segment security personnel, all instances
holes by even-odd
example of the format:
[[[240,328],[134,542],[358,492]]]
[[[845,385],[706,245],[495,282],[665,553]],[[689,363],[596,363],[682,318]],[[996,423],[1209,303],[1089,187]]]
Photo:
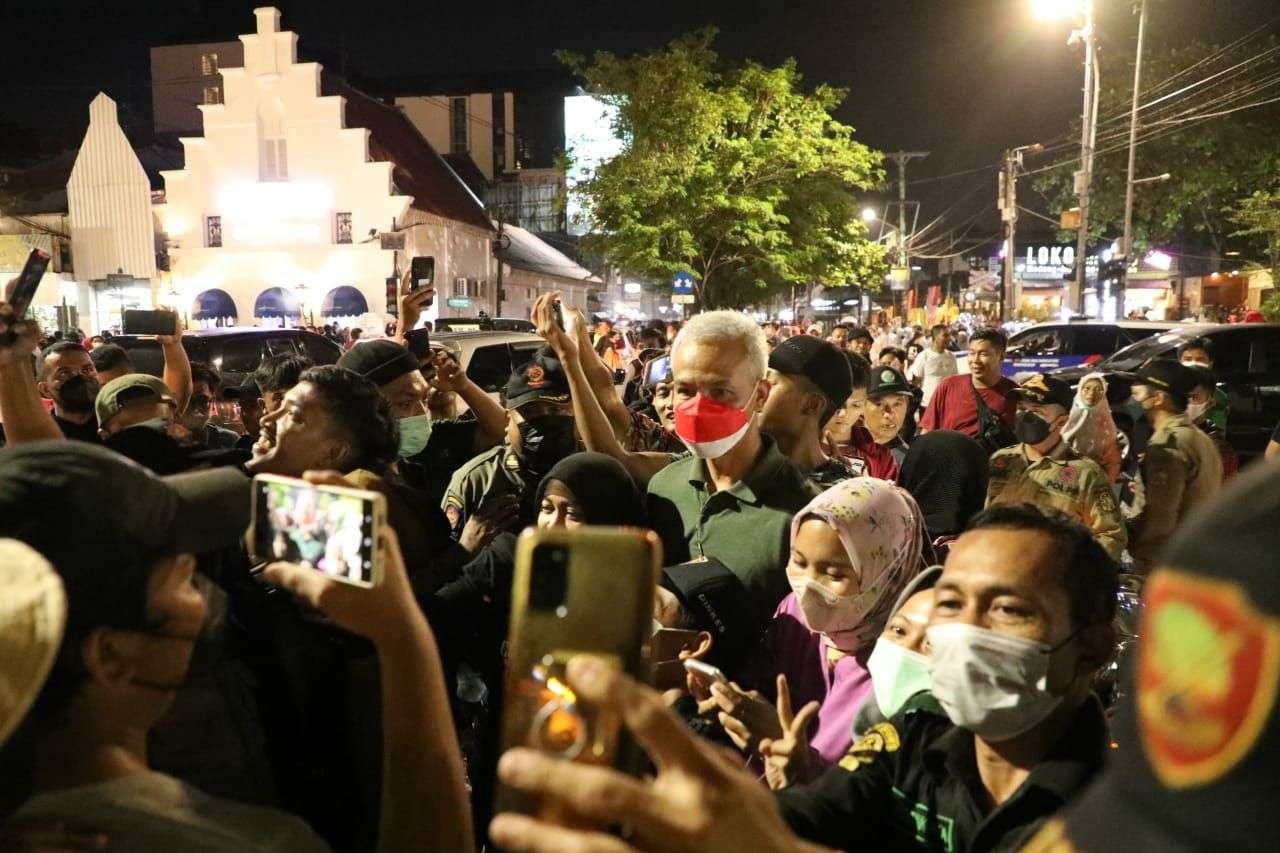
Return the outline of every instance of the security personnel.
[[[542,347],[531,360],[514,371],[504,389],[508,417],[505,443],[475,457],[455,472],[446,491],[442,506],[455,537],[460,535],[468,519],[482,506],[497,498],[510,495],[519,502],[518,520],[522,526],[534,522],[535,509],[531,504],[533,493],[541,479],[556,463],[577,449],[569,385],[560,361],[549,347]]]
[[[1014,432],[1020,443],[996,452],[991,458],[987,505],[1029,503],[1063,512],[1084,524],[1113,558],[1118,559],[1125,548],[1127,535],[1120,509],[1105,471],[1094,461],[1077,455],[1061,437],[1073,400],[1073,392],[1064,381],[1042,374],[1034,374],[1009,393],[1017,402]]]
[[[1146,497],[1145,507],[1130,528],[1130,553],[1141,570],[1149,569],[1155,562],[1168,539],[1192,510],[1210,500],[1220,490],[1222,481],[1222,461],[1212,439],[1194,425],[1186,412],[1190,394],[1199,380],[1192,369],[1171,359],[1151,360],[1137,371],[1132,390],[1133,397],[1142,408],[1153,430],[1140,464],[1140,473]]]

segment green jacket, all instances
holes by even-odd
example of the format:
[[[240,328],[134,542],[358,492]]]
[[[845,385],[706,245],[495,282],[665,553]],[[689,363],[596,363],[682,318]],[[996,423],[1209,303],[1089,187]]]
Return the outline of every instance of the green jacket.
[[[1212,438],[1193,425],[1185,413],[1171,416],[1151,436],[1140,465],[1140,473],[1145,493],[1145,508],[1130,526],[1130,552],[1141,570],[1153,568],[1166,542],[1189,513],[1215,496],[1222,485],[1222,461]]]

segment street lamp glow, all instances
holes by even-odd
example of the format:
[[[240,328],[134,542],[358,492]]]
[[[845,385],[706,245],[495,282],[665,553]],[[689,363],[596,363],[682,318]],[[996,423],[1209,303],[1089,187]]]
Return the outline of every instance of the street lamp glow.
[[[869,223],[873,221],[877,218],[875,210],[870,207],[864,207],[861,212],[861,217],[863,221]]]
[[[1073,18],[1081,12],[1080,0],[1031,0],[1032,9],[1037,18],[1044,20],[1060,20]]]

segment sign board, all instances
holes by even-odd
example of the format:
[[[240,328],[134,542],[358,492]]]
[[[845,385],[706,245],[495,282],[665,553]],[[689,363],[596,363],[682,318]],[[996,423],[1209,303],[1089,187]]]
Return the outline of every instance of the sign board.
[[[695,298],[693,294],[684,294],[674,293],[671,298],[671,302],[674,304],[695,304]]]
[[[405,247],[405,234],[402,232],[379,232],[380,248],[383,250],[392,250],[403,251]]]
[[[694,290],[695,276],[690,272],[686,271],[682,271],[674,274],[671,281],[673,294],[693,296]]]
[[[1061,211],[1059,225],[1062,230],[1078,230],[1081,222],[1081,213],[1080,208],[1076,207]]]
[[[462,309],[471,308],[471,302],[470,298],[462,297],[451,297],[446,300],[448,307],[453,308]]]
[[[905,291],[909,284],[911,271],[909,267],[895,267],[890,269],[890,278],[891,290],[896,291]]]

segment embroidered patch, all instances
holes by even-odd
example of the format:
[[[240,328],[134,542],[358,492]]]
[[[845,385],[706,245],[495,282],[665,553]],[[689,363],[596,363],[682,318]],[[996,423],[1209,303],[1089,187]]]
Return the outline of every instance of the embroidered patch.
[[[900,738],[896,729],[891,723],[883,722],[872,727],[857,741],[853,744],[839,763],[840,768],[850,771],[856,770],[859,766],[872,763],[879,754],[896,752],[900,746]]]
[[[528,385],[532,388],[538,388],[543,387],[546,383],[544,369],[539,365],[534,364],[529,366],[526,371],[526,380]]]
[[[1280,619],[1256,611],[1235,583],[1206,579],[1164,569],[1152,575],[1145,588],[1146,605],[1141,624],[1137,681],[1137,709],[1142,744],[1157,777],[1169,788],[1184,788],[1208,784],[1227,773],[1251,751],[1272,711],[1280,675]]]

